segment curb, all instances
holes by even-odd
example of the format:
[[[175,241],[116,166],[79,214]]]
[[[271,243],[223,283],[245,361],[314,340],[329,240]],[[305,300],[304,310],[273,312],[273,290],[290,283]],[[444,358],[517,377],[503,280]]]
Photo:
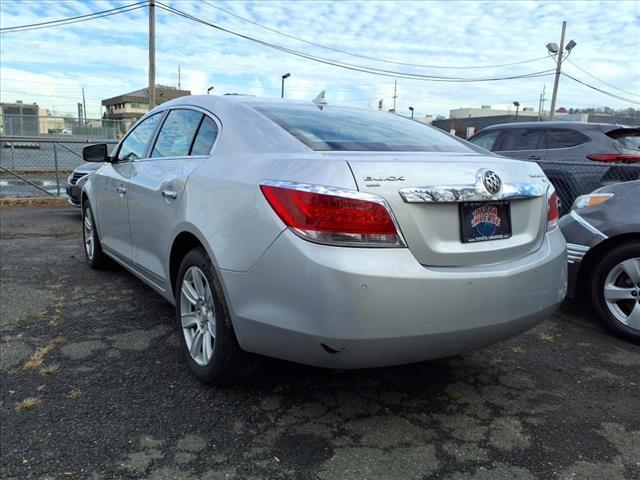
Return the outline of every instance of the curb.
[[[50,198],[42,197],[44,198],[20,198],[4,197],[0,199],[0,208],[23,207],[29,206],[52,207],[64,207],[62,206],[73,207],[67,201],[67,199],[62,197]]]

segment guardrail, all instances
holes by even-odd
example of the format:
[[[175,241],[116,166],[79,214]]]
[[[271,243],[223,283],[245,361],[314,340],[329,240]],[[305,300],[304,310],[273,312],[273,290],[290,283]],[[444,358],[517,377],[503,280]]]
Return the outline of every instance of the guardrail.
[[[61,196],[65,194],[65,187],[68,174],[84,162],[82,158],[82,148],[88,144],[103,143],[115,146],[119,140],[109,139],[104,140],[73,138],[66,136],[48,136],[44,138],[40,136],[27,137],[21,136],[0,136],[0,196],[14,197]]]

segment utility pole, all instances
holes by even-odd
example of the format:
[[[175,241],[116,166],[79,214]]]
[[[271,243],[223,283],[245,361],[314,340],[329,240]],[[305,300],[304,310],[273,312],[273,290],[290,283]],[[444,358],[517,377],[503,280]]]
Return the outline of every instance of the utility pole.
[[[557,62],[554,85],[553,90],[551,103],[550,116],[550,120],[553,120],[554,118],[556,107],[557,94],[559,82],[561,71],[561,66],[563,58],[564,47],[564,43],[566,27],[566,21],[563,21],[562,28],[561,38],[559,46],[559,51],[557,55]]]
[[[542,121],[544,116],[544,104],[546,100],[545,96],[546,84],[544,84],[542,93],[540,95],[539,105],[538,114],[538,121]]]
[[[84,87],[82,87],[83,111],[83,122],[85,127],[87,123],[86,110],[86,103],[85,98]]]
[[[182,89],[181,88],[181,77],[180,64],[178,67],[178,90]]]
[[[394,83],[394,94],[392,98],[393,98],[393,113],[397,112],[396,111],[396,107],[397,91],[397,80],[395,80]]]
[[[149,92],[149,108],[150,110],[154,108],[156,104],[156,98],[155,75],[156,71],[155,48],[155,0],[150,0],[149,3],[149,77],[149,84],[148,88]]]

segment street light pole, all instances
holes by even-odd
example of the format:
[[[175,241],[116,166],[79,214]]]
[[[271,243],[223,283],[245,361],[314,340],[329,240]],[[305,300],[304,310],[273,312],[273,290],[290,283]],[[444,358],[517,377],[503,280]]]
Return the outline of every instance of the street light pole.
[[[514,101],[513,104],[516,108],[515,122],[519,121],[518,120],[518,116],[520,104],[518,101]]]
[[[564,43],[566,27],[566,21],[563,21],[562,28],[561,38],[559,46],[559,50],[557,56],[557,61],[554,84],[551,103],[550,114],[550,120],[554,120],[555,111],[556,107],[557,95],[558,88],[561,71],[561,66],[563,58],[564,47]]]
[[[285,73],[287,74],[282,75],[281,80],[281,98],[284,98],[284,83],[285,79],[290,77],[291,74],[289,73]]]
[[[414,117],[414,107],[410,106],[409,109],[411,113],[411,119],[415,118]]]

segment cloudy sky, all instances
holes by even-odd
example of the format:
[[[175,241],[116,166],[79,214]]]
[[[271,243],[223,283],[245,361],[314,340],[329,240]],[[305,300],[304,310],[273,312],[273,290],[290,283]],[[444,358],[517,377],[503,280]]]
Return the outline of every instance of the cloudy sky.
[[[291,72],[286,82],[286,96],[298,99],[312,99],[323,88],[330,103],[373,108],[382,97],[388,109],[392,104],[394,72],[464,79],[507,77],[554,69],[553,61],[545,55],[547,42],[559,42],[562,19],[568,22],[566,41],[573,39],[578,43],[562,70],[576,78],[623,98],[613,98],[562,76],[560,85],[558,107],[640,107],[640,1],[570,1],[412,2],[220,1],[156,0],[229,30],[334,62],[390,71],[389,77],[363,73],[294,56],[157,9],[157,83],[177,86],[180,65],[182,87],[201,95],[213,84],[215,94],[237,92],[263,96],[279,96],[281,74]],[[59,113],[75,112],[84,85],[89,117],[100,115],[100,100],[147,86],[147,8],[141,9],[73,25],[0,35],[0,97],[3,102],[36,102]],[[545,84],[549,99],[554,75],[542,77],[470,83],[398,79],[397,111],[405,114],[412,105],[417,114],[447,115],[450,108],[506,105],[514,101],[537,109],[539,96]],[[2,28],[59,19],[118,7],[137,1],[1,1],[0,24]],[[279,34],[223,12],[214,6],[290,36]],[[513,63],[531,59],[535,61],[504,67],[455,69]],[[299,41],[291,36],[353,54],[348,54]],[[430,65],[429,69],[402,64]]]

